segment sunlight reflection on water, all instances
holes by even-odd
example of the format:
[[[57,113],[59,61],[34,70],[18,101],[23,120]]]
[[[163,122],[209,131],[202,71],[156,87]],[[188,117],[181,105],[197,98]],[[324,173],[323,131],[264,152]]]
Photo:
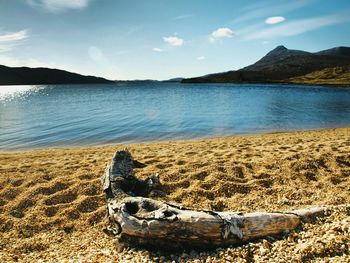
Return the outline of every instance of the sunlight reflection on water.
[[[0,101],[9,101],[15,98],[21,97],[25,97],[27,94],[31,94],[39,91],[45,88],[47,86],[29,85],[21,85],[17,86],[1,86],[0,89]]]

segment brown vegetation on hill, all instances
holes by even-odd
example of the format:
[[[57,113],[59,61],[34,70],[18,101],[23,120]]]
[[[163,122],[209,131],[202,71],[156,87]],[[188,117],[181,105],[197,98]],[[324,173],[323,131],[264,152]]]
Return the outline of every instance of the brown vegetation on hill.
[[[341,67],[328,68],[321,70],[312,72],[303,76],[288,79],[287,82],[292,83],[310,84],[325,85],[329,85],[350,86],[350,66],[345,66]]]

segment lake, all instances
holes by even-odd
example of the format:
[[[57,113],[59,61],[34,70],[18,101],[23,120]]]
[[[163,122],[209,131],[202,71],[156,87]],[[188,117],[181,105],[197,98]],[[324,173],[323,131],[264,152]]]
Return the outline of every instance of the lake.
[[[117,143],[127,143],[236,135],[266,133],[270,132],[315,129],[350,126],[350,89],[295,85],[241,84],[189,84],[156,82],[146,83],[72,85],[8,86],[0,86],[0,150],[22,150],[36,148],[97,145]]]

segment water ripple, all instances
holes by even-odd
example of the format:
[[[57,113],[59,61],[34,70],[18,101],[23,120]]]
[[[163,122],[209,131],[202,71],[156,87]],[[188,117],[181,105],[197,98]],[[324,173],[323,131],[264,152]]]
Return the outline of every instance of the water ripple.
[[[350,124],[350,90],[321,87],[274,85],[203,84],[151,83],[147,84],[127,84],[120,86],[112,84],[102,85],[60,85],[38,86],[0,86],[0,150],[14,150],[49,147],[139,142],[159,140],[164,140],[260,133],[278,131],[312,129],[347,126]]]

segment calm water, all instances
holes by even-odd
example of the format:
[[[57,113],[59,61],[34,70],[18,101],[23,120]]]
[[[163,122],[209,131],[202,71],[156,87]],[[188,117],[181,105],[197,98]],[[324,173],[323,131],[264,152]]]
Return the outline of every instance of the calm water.
[[[273,131],[300,130],[350,126],[350,89],[297,86],[270,85],[204,84],[154,83],[153,84],[95,85],[4,86],[0,86],[0,150],[13,150],[48,147],[88,145],[139,142],[155,140],[171,140],[176,139],[262,133]]]

